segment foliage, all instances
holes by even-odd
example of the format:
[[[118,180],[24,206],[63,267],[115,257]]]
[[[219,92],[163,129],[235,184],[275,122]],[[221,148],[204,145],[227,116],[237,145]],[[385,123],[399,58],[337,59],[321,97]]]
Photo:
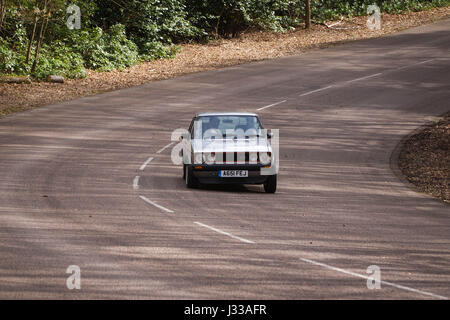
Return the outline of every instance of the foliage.
[[[9,34],[9,37],[0,37],[0,73],[26,74],[29,70],[25,63],[25,56],[24,54],[26,50],[27,34],[23,23],[18,19],[11,19],[10,23],[7,26],[6,30]],[[17,11],[11,8],[7,13],[6,17],[16,17]]]
[[[51,75],[59,75],[68,78],[81,78],[86,76],[84,66],[84,62],[81,55],[79,53],[75,52],[69,47],[65,46],[63,42],[59,41],[55,41],[51,46],[44,45],[41,50],[42,50],[37,68],[32,75],[38,79],[44,79]]]
[[[317,21],[321,21],[335,19],[341,16],[358,16],[367,14],[367,7],[370,5],[375,4],[379,6],[382,12],[391,13],[400,13],[406,11],[415,11],[450,5],[450,0],[349,0],[345,1],[327,0],[315,0],[311,2],[311,9],[313,18]]]
[[[86,30],[74,30],[71,38],[66,40],[66,44],[71,47],[73,51],[81,55],[87,68],[103,71],[110,71],[114,69],[120,69],[134,65],[138,62],[138,55],[137,46],[130,40],[126,38],[124,25],[116,24],[110,28],[109,33],[105,33],[98,27]]]
[[[151,59],[172,56],[172,48],[163,48],[164,45],[169,45],[173,43],[193,39],[199,39],[206,35],[201,29],[194,26],[186,19],[187,14],[185,5],[183,0],[138,0],[122,1],[98,0],[97,5],[99,9],[94,17],[94,21],[97,25],[107,29],[112,25],[119,23],[125,25],[128,37],[139,47],[139,53],[143,55],[145,59]]]
[[[283,7],[289,2],[295,1],[279,0],[274,1],[272,0],[186,0],[190,20],[198,27],[203,29],[209,33],[213,33],[218,36],[234,37],[244,30],[251,27],[276,31],[283,31],[289,25],[283,17]],[[301,2],[299,0],[294,2]]]
[[[56,74],[71,78],[86,76],[84,68],[105,71],[129,67],[139,62],[175,56],[179,49],[178,43],[193,41],[205,41],[212,37],[234,37],[248,29],[260,29],[281,32],[300,26],[304,20],[306,0],[11,0],[1,1],[2,9],[6,3],[6,10],[0,11],[0,74],[31,74],[33,61],[36,61],[33,76],[40,80],[51,74]],[[313,22],[335,19],[341,16],[354,16],[367,14],[367,6],[377,3],[382,12],[393,13],[421,10],[450,5],[450,0],[311,0],[311,13]],[[82,11],[81,30],[69,30],[66,25],[68,14],[65,9],[71,4],[76,4]],[[27,62],[28,48],[30,54]]]
[[[303,20],[306,9],[304,0],[185,0],[189,19],[196,26],[211,34],[228,37],[237,35],[248,28],[255,28],[276,31],[280,32],[299,25]],[[349,0],[345,1],[339,0],[311,0],[311,7],[312,19],[317,22],[333,19],[343,16],[354,16],[367,14],[367,6],[377,4],[382,12],[399,13],[404,11],[421,10],[437,7],[450,5],[450,0]]]
[[[84,62],[81,56],[63,43],[59,41],[55,41],[51,46],[45,45],[41,48],[41,53],[39,57],[39,62],[35,71],[32,75],[38,79],[44,79],[51,75],[60,75],[69,78],[78,78],[85,77]],[[25,51],[26,47],[25,43],[14,42],[15,50],[12,49],[12,44],[0,38],[0,70],[6,74],[15,74],[19,75],[26,74],[30,74],[30,65],[25,63]]]

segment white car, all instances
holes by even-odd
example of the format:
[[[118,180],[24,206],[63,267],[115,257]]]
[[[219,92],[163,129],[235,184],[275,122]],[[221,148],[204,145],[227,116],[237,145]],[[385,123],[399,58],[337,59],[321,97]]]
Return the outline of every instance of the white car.
[[[266,193],[276,193],[277,179],[276,161],[272,160],[273,154],[271,145],[269,141],[272,137],[272,133],[268,133],[263,127],[257,114],[252,113],[212,112],[196,114],[189,127],[189,137],[185,137],[187,143],[183,153],[183,174],[187,187],[192,188],[196,187],[200,184],[263,184]]]

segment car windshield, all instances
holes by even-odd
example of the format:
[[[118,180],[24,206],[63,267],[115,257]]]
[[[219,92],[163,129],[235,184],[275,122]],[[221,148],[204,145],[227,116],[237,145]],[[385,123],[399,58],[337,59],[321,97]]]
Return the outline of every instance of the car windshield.
[[[193,130],[193,137],[199,137],[199,133],[201,133],[201,137],[205,138],[209,138],[213,137],[216,138],[220,136],[225,137],[241,136],[242,138],[250,136],[258,136],[262,128],[260,124],[259,120],[256,116],[234,115],[228,115],[224,116],[200,116],[195,120]]]

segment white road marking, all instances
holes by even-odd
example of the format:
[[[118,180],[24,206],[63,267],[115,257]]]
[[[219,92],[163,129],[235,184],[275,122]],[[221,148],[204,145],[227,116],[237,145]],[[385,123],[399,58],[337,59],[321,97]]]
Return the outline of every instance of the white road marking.
[[[170,213],[172,213],[175,212],[162,206],[158,204],[143,196],[140,196],[141,199],[147,203],[152,205],[164,211]]]
[[[408,65],[394,69],[394,71],[402,70],[408,68],[419,65],[423,64],[436,60],[436,58],[432,58],[434,59],[431,59]]]
[[[334,87],[336,85],[331,85],[329,86],[315,90],[304,93],[299,95],[299,97],[307,96],[308,95],[318,92]]]
[[[145,163],[144,161],[144,164],[140,167],[140,171],[144,171],[144,170],[149,163],[155,158],[151,157],[150,158],[149,157]]]
[[[162,148],[155,153],[159,154],[162,153],[162,152],[174,144],[176,142],[171,142],[171,143]]]
[[[134,190],[138,190],[139,188],[139,182],[140,176],[136,176],[133,181],[133,188]]]
[[[367,79],[381,75],[383,74],[381,73],[377,73],[375,74],[374,74],[367,76],[359,78],[352,80],[347,81],[346,83],[350,83],[363,80]]]
[[[265,109],[268,108],[281,104],[287,101],[288,100],[284,100],[273,104],[262,107],[256,110],[260,111]]]
[[[339,84],[336,84],[310,91],[299,95],[299,97],[301,97],[305,96],[331,88],[337,86],[339,86]],[[384,73],[377,73],[375,74],[374,74],[359,78],[351,80],[345,82],[345,84],[351,83],[368,79],[378,76],[382,75]],[[411,67],[417,65],[423,64],[436,60],[436,58],[434,58],[428,60],[412,64],[402,67],[394,69],[392,70],[399,70]],[[288,100],[284,100],[279,102],[266,106],[256,109],[259,111],[281,104],[287,101]]]
[[[415,65],[423,64],[436,60],[436,58],[435,58],[427,60],[414,64]]]
[[[416,289],[401,285],[395,284],[387,281],[379,280],[382,284],[404,290],[440,299],[448,300],[450,298],[447,297]],[[300,260],[312,264],[349,275],[365,279],[369,279],[369,277],[361,274],[356,273],[315,261],[304,258],[300,258]],[[242,242],[250,244],[255,244],[255,242],[242,238],[221,230],[199,222],[193,222],[198,225]],[[175,212],[158,204],[143,196],[139,197],[147,203],[152,205],[168,213],[172,213]],[[307,92],[299,95],[301,97],[325,90],[339,85],[339,83]],[[363,80],[382,75],[382,73],[377,73],[371,75],[344,82],[346,83],[350,83]],[[399,70],[417,65],[424,64],[435,60],[437,59],[431,59],[395,69],[393,70]],[[288,100],[284,100],[273,104],[262,107],[256,110],[260,111],[286,102]],[[134,189],[139,189],[139,176],[136,176],[133,182]],[[148,164],[154,159],[151,157],[139,168],[142,172]],[[158,155],[175,143],[175,142],[170,143],[156,152]]]
[[[335,271],[361,278],[368,280],[370,278],[367,276],[356,273],[339,268],[335,267],[322,263],[307,259],[303,258],[300,258],[302,261],[319,266]],[[409,291],[423,295],[425,295],[440,299],[448,300],[448,297],[442,296],[408,287],[381,280],[380,283],[389,286],[404,290]]]
[[[204,224],[199,222],[193,222],[198,225],[209,229],[219,233],[230,237],[238,240],[245,243],[254,244],[255,242],[239,237],[226,232],[221,230]]]

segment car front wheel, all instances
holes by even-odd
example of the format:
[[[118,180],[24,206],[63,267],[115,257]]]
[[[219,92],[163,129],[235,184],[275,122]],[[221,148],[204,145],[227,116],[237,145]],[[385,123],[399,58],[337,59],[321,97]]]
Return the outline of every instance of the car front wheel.
[[[266,193],[275,193],[277,188],[277,175],[273,175],[269,176],[264,184],[264,189]]]

